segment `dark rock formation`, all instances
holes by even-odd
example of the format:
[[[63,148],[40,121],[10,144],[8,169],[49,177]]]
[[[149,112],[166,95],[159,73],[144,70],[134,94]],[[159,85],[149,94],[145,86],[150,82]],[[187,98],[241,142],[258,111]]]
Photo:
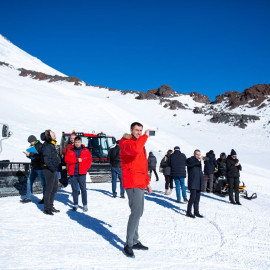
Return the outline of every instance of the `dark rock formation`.
[[[4,62],[0,61],[0,66],[10,66],[10,65]]]
[[[229,91],[224,94],[216,96],[216,100],[212,104],[217,104],[223,102],[231,109],[233,109],[239,106],[248,104],[251,107],[258,107],[263,101],[267,99],[270,94],[270,85],[268,84],[259,84],[246,89],[243,93],[236,91]]]
[[[35,71],[27,70],[23,68],[19,68],[21,69],[17,69],[22,72],[18,75],[21,76],[25,77],[29,76],[33,79],[40,80],[47,80],[50,82],[65,81],[74,83],[74,85],[82,85],[83,83],[84,82],[76,77],[67,77],[56,75],[50,75],[40,72]]]
[[[200,94],[200,93],[195,92],[191,92],[190,95],[193,99],[195,101],[200,103],[204,103],[206,104],[210,103],[210,100],[208,96]]]
[[[260,120],[260,118],[258,116],[250,115],[237,114],[233,114],[222,112],[220,113],[214,113],[212,119],[211,117],[210,122],[215,123],[223,123],[231,125],[241,127],[239,128],[244,128],[246,127],[248,122],[255,122],[256,120]]]

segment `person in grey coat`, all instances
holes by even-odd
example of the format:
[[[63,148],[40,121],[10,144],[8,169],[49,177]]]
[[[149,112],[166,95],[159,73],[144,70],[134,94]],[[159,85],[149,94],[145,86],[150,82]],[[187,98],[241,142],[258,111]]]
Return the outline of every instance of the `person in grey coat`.
[[[158,175],[156,171],[157,160],[153,153],[151,152],[149,152],[148,161],[148,171],[149,169],[150,178],[151,180],[152,171],[153,171],[156,177],[156,181],[159,181],[159,179]]]
[[[187,211],[186,216],[189,217],[193,218],[198,217],[202,218],[203,217],[199,212],[199,207],[200,195],[201,191],[204,191],[204,178],[202,170],[201,163],[204,157],[201,154],[200,150],[196,149],[194,152],[194,156],[191,157],[186,160],[186,163],[188,171],[188,188],[190,191],[190,198],[188,202]],[[191,211],[192,209],[192,205],[194,208],[194,216]]]
[[[173,177],[171,175],[171,169],[167,162],[169,157],[173,152],[172,150],[168,150],[167,153],[161,161],[160,164],[160,170],[163,174],[165,178],[165,195],[170,195],[172,193],[173,187]],[[170,185],[170,189],[169,191],[169,187]]]

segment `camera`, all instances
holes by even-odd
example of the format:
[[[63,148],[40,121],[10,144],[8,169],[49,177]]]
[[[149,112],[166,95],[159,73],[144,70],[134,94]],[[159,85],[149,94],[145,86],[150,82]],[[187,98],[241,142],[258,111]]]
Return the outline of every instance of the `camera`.
[[[155,131],[151,131],[153,130],[149,131],[149,136],[155,136]]]

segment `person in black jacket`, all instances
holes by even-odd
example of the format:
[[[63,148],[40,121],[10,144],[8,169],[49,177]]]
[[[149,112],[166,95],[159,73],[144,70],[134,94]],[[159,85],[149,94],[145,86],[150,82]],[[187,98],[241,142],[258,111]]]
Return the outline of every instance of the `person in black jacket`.
[[[163,172],[163,174],[165,178],[165,195],[170,195],[172,193],[173,187],[173,177],[171,175],[171,169],[167,162],[169,157],[173,152],[172,150],[168,150],[167,153],[162,160],[161,159],[160,166],[161,170],[159,171]],[[169,187],[170,185],[170,189],[169,191]]]
[[[181,147],[178,146],[174,147],[174,153],[170,155],[170,156],[168,160],[168,164],[171,168],[171,175],[173,178],[175,183],[176,189],[176,194],[177,198],[176,202],[179,203],[181,202],[180,185],[182,190],[182,194],[184,201],[188,201],[186,193],[185,179],[186,177],[186,158],[185,154],[181,153],[180,148]]]
[[[231,150],[231,155],[228,156],[226,160],[227,177],[229,185],[229,197],[230,203],[235,204],[241,205],[239,198],[239,179],[240,175],[239,171],[242,170],[241,164],[240,164],[238,158],[237,160],[237,155],[234,149]],[[235,199],[234,201],[233,194],[233,189],[235,193]]]
[[[31,199],[33,184],[37,177],[39,177],[41,184],[43,188],[43,196],[44,196],[46,189],[46,183],[42,168],[42,158],[41,154],[42,150],[42,144],[34,135],[30,135],[28,138],[28,142],[29,142],[31,147],[29,148],[34,147],[31,149],[35,150],[36,153],[32,152],[25,152],[27,158],[31,159],[31,170],[29,176],[27,180],[27,190],[26,197],[20,201],[23,203],[26,203],[31,202]],[[43,204],[44,202],[44,198],[42,198],[42,199],[39,203],[39,204]]]
[[[201,163],[204,157],[201,156],[201,154],[200,150],[196,149],[194,152],[194,156],[191,157],[186,160],[186,163],[188,171],[188,188],[190,191],[190,198],[188,203],[186,216],[189,217],[193,218],[198,217],[202,218],[203,217],[199,212],[199,208],[200,194],[204,189],[204,179],[202,170],[201,165]],[[194,208],[194,216],[192,213],[192,205]]]
[[[45,177],[46,183],[46,191],[44,197],[44,213],[48,215],[53,215],[54,212],[59,212],[59,210],[55,209],[53,204],[54,202],[55,195],[57,191],[58,187],[58,173],[57,173],[60,162],[61,162],[59,154],[56,148],[56,137],[54,132],[50,130],[46,130],[45,132],[41,134],[41,139],[45,140],[42,148],[43,164],[43,172]]]
[[[148,169],[150,178],[151,180],[152,171],[153,171],[156,177],[156,181],[159,181],[159,179],[158,175],[156,171],[157,160],[153,153],[151,152],[149,152],[148,161]]]
[[[112,181],[112,190],[113,198],[116,198],[117,196],[116,188],[117,180],[117,176],[118,176],[120,183],[120,198],[125,198],[124,194],[125,192],[125,191],[122,185],[122,172],[121,165],[120,154],[119,139],[116,143],[115,147],[114,147],[109,150],[108,157],[108,161],[111,165]]]
[[[204,192],[208,191],[207,190],[207,187],[209,181],[209,192],[212,193],[213,193],[213,188],[214,172],[216,167],[217,169],[217,162],[215,157],[214,152],[215,151],[211,150],[206,154],[206,157],[204,161],[204,173],[205,179]]]
[[[218,167],[217,177],[222,176],[226,176],[226,155],[223,151],[220,155],[220,158],[217,159],[217,169]]]

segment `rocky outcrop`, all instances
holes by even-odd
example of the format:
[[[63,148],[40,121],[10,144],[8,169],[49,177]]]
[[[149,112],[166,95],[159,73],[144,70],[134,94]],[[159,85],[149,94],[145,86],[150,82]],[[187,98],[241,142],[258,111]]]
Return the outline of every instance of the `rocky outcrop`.
[[[183,109],[187,109],[187,108],[184,104],[177,100],[161,99],[160,101],[161,105],[163,102],[166,102],[164,106],[162,107],[166,108],[169,108],[171,110]]]
[[[157,89],[153,89],[149,90],[148,91],[144,93],[145,92],[140,92],[138,96],[135,98],[140,100],[147,99],[149,100],[152,99],[169,98],[179,96],[179,93],[178,93],[172,89],[169,85],[162,85],[161,87]]]
[[[210,102],[210,100],[208,96],[200,94],[200,93],[195,92],[191,92],[190,95],[193,99],[195,102],[209,104]]]
[[[29,76],[33,79],[40,80],[47,80],[50,82],[65,81],[70,82],[75,84],[73,85],[82,85],[83,83],[84,82],[76,77],[67,77],[56,75],[50,75],[40,72],[35,71],[27,70],[23,68],[19,68],[21,69],[17,69],[22,72],[18,75],[21,76],[25,77]]]
[[[258,107],[263,102],[270,97],[270,85],[268,84],[259,84],[246,89],[243,93],[236,91],[229,91],[224,94],[216,96],[216,100],[212,103],[214,104],[225,103],[226,105],[229,109],[233,109],[242,105],[249,105],[249,107]]]
[[[10,66],[10,65],[4,62],[0,61],[0,66]]]
[[[212,119],[211,117],[210,122],[215,123],[223,123],[231,125],[241,127],[239,128],[244,128],[246,127],[248,122],[256,122],[254,121],[259,120],[261,119],[257,116],[252,115],[234,114],[222,112],[220,113],[214,113]]]

